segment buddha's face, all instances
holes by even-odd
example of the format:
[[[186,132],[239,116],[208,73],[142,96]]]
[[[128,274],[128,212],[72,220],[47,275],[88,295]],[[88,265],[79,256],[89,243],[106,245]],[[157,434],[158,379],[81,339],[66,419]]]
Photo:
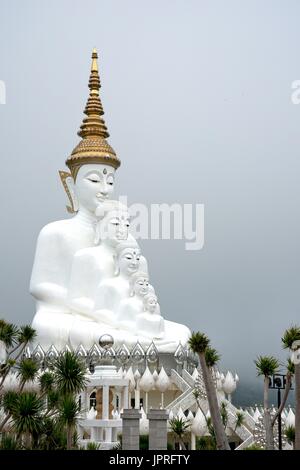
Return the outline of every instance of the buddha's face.
[[[136,279],[134,286],[134,291],[137,296],[143,297],[148,294],[149,288],[149,279],[145,277],[140,277]]]
[[[146,309],[151,313],[155,313],[157,308],[158,301],[156,296],[152,296],[148,298],[146,304]]]
[[[127,211],[111,211],[100,223],[100,234],[101,240],[110,240],[108,241],[116,242],[128,239],[128,234],[130,223],[129,215]]]
[[[101,164],[86,164],[81,166],[76,177],[75,190],[79,203],[79,208],[83,207],[93,213],[94,213],[99,203],[111,198],[114,188],[114,181],[115,169],[109,165]]]
[[[141,254],[139,249],[137,248],[126,248],[120,253],[118,261],[120,272],[120,273],[128,276],[133,274],[137,272],[139,268],[140,264],[140,258]]]

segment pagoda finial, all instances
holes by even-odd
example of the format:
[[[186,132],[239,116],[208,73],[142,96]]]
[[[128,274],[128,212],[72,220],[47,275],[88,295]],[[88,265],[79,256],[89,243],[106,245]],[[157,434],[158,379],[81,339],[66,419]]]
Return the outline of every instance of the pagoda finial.
[[[74,179],[75,179],[80,166],[86,163],[106,163],[116,168],[120,167],[120,162],[112,148],[105,139],[109,138],[109,134],[103,117],[104,113],[101,101],[99,95],[99,91],[101,87],[97,61],[98,57],[97,50],[94,48],[92,52],[92,60],[90,76],[88,84],[90,91],[84,112],[87,117],[84,118],[78,134],[82,139],[80,143],[76,146],[71,155],[66,162],[72,173]]]
[[[93,48],[92,55],[92,62],[91,71],[97,71],[98,73],[98,64],[97,62],[98,56],[96,48]]]

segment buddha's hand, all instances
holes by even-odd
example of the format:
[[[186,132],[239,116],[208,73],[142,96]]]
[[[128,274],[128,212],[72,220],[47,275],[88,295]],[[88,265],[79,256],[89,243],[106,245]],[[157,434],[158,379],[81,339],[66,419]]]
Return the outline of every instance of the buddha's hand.
[[[94,320],[98,323],[104,323],[112,327],[114,327],[116,324],[115,315],[113,311],[106,309],[100,309],[93,312],[93,314]]]

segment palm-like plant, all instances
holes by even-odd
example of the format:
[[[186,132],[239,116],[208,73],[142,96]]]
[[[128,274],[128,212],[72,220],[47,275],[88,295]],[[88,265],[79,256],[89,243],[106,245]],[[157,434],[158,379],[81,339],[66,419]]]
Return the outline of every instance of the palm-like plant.
[[[21,326],[18,333],[18,341],[20,344],[24,344],[26,345],[35,339],[36,335],[36,331],[29,325],[23,325],[25,326]]]
[[[7,433],[3,433],[0,440],[0,450],[8,450],[10,451],[19,449],[19,444],[14,434]]]
[[[228,415],[227,406],[225,402],[222,402],[220,407],[220,411],[223,425],[225,430],[226,430],[227,424],[228,424],[228,420],[229,416]]]
[[[212,419],[211,416],[206,416],[206,423],[207,427],[210,437],[210,442],[214,450],[218,449],[217,448],[216,436],[214,428],[212,423]]]
[[[37,375],[39,368],[37,362],[30,358],[25,358],[20,361],[20,362],[17,368],[18,372],[17,373],[18,378],[19,376],[20,384],[20,391],[22,391],[24,387],[24,385],[28,382],[33,382],[35,379]]]
[[[286,437],[288,441],[293,447],[294,449],[295,443],[295,427],[293,426],[287,426],[284,432]]]
[[[73,352],[67,351],[58,357],[54,363],[54,376],[55,382],[57,389],[62,395],[77,394],[83,390],[87,383],[85,366],[84,362]]]
[[[32,392],[23,392],[18,394],[17,398],[12,405],[11,414],[13,421],[13,428],[17,435],[18,436],[24,436],[25,447],[29,448],[31,440],[33,434],[38,435],[42,430],[42,419],[41,419],[43,407],[43,401],[38,397],[36,393]]]
[[[1,398],[1,405],[4,412],[4,417],[2,421],[0,423],[0,432],[2,432],[6,424],[11,416],[12,412],[18,398],[18,394],[14,391],[8,391],[2,395]]]
[[[169,422],[170,428],[175,438],[179,443],[181,450],[186,450],[186,448],[184,442],[184,437],[188,430],[190,425],[189,421],[182,418],[174,417],[176,418],[172,418]]]
[[[300,363],[294,363],[295,385],[295,447],[294,445],[295,450],[300,450]],[[294,325],[287,329],[284,334],[282,338],[283,347],[287,349],[293,350],[295,346],[295,342],[300,342],[300,327]],[[296,349],[300,348],[298,343],[298,348],[296,345]]]
[[[266,435],[266,447],[269,451],[274,449],[274,439],[273,430],[269,405],[269,377],[275,374],[278,370],[279,366],[279,362],[275,357],[271,356],[259,356],[255,361],[254,360],[258,376],[263,375],[264,377],[264,419]]]
[[[194,331],[189,340],[189,345],[192,351],[199,356],[199,361],[202,369],[203,379],[206,391],[212,422],[214,429],[218,449],[230,450],[229,444],[227,438],[224,428],[218,402],[216,389],[213,380],[209,366],[207,365],[206,358],[207,351],[211,351],[207,354],[210,360],[216,357],[216,351],[210,348],[210,339],[203,333]]]
[[[3,343],[7,349],[13,347],[13,345],[17,342],[18,334],[18,330],[17,326],[13,325],[14,324],[8,323],[2,319],[0,319],[0,339]]]
[[[67,351],[57,358],[53,366],[54,382],[56,387],[55,391],[48,394],[48,406],[51,399],[57,393],[61,398],[58,403],[60,420],[65,424],[67,436],[67,449],[71,449],[72,445],[72,438],[74,431],[75,422],[79,411],[79,406],[76,397],[85,387],[87,383],[85,363],[73,352]]]
[[[66,425],[67,433],[67,450],[70,450],[72,447],[72,443],[74,431],[76,423],[76,419],[80,410],[79,405],[75,398],[70,395],[65,395],[61,400],[59,404],[59,418],[62,424]]]
[[[245,416],[243,412],[239,411],[237,411],[236,414],[236,419],[234,431],[238,430],[236,429],[244,425],[245,421]]]
[[[221,356],[216,349],[213,348],[208,346],[205,351],[205,357],[206,363],[209,368],[213,368],[219,361],[221,358]]]
[[[21,356],[29,342],[33,340],[36,335],[35,330],[30,326],[26,325],[19,328],[16,326],[3,320],[0,320],[0,347],[3,356],[3,349],[5,349],[4,354],[5,352],[6,359],[4,363],[0,365],[0,390],[3,386],[4,382],[10,371],[12,367],[16,364],[18,360]]]
[[[54,377],[53,373],[49,372],[44,372],[39,378],[40,389],[43,395],[44,394],[48,394],[49,392],[53,391],[54,385]]]

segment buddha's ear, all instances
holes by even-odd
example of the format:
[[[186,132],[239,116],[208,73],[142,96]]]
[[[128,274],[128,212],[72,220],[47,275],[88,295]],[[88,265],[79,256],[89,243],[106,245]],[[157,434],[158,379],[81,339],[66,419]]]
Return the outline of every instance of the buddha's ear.
[[[73,213],[77,213],[79,209],[79,206],[77,198],[75,193],[74,186],[74,181],[72,176],[70,173],[63,171],[59,171],[60,178],[63,185],[65,191],[70,202],[70,206],[66,206],[68,212],[72,214]]]

